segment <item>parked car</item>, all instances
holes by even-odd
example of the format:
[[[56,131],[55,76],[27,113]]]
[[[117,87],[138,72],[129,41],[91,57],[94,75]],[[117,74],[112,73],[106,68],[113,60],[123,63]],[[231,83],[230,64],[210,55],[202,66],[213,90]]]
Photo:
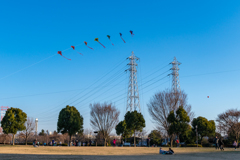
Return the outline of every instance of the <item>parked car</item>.
[[[126,142],[122,145],[125,146],[129,146],[130,148],[131,144],[132,143]]]
[[[167,142],[161,142],[163,143],[160,145],[165,146],[169,143]]]
[[[140,143],[136,144],[136,146],[147,146],[147,142],[138,142]]]

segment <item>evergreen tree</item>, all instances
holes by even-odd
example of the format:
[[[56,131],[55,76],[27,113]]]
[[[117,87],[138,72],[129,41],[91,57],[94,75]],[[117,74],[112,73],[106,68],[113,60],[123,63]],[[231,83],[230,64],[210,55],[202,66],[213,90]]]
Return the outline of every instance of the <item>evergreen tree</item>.
[[[202,140],[204,136],[213,136],[215,135],[216,125],[215,127],[215,122],[213,120],[209,120],[209,122],[206,118],[202,117],[196,117],[198,118],[194,118],[192,122],[192,128],[193,126],[192,130],[195,134],[196,132],[196,126],[197,124],[197,129],[198,135],[200,135],[201,144],[202,144]]]
[[[175,111],[171,111],[167,118],[167,120],[170,125],[168,131],[169,134],[176,134],[178,137],[179,142],[180,140],[179,141],[179,136],[182,132],[183,135],[187,130],[189,125],[190,119],[187,113],[181,105],[176,111],[176,113],[173,112]]]
[[[126,138],[127,138],[133,134],[133,131],[128,129],[127,126],[126,121],[124,120],[120,122],[119,122],[115,129],[116,129],[117,136],[118,135],[122,135],[123,138],[125,138],[125,142],[126,142]]]
[[[60,133],[63,133],[61,134],[68,133],[70,137],[70,142],[71,140],[72,135],[73,135],[77,133],[79,133],[78,134],[83,132],[83,118],[78,111],[74,106],[70,106],[68,105],[60,111],[58,119],[57,128],[58,133],[62,132]]]
[[[154,145],[153,144],[157,145],[161,145],[162,139],[162,137],[160,131],[156,130],[152,130],[150,134],[147,136],[150,137],[150,145]]]
[[[13,146],[15,143],[15,134],[18,132],[16,131],[21,131],[26,129],[25,123],[27,120],[27,114],[22,111],[21,109],[17,108],[10,107],[6,112],[6,113],[1,122],[1,127],[3,128],[3,132],[6,134],[13,134]]]
[[[142,131],[145,126],[145,119],[144,119],[142,114],[137,112],[138,111],[134,111],[132,112],[128,111],[125,116],[125,120],[127,125],[127,129],[129,130],[133,130],[134,134],[134,145],[136,148],[136,144],[135,137],[136,131],[138,131],[142,132]]]

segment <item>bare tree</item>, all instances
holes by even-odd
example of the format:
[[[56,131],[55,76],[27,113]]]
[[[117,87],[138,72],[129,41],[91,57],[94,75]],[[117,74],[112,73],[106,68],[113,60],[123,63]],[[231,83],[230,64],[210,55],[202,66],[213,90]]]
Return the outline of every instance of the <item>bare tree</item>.
[[[25,139],[25,142],[27,146],[27,142],[29,137],[34,135],[34,132],[33,132],[35,128],[35,123],[33,118],[30,118],[28,117],[26,122],[25,123],[26,129],[22,131],[19,135],[24,139]]]
[[[221,127],[221,131],[225,131],[223,132],[234,135],[237,142],[238,142],[239,137],[240,133],[240,110],[234,109],[230,109],[223,113],[218,115],[217,119],[216,120],[218,123],[218,127]]]
[[[12,139],[10,135],[6,134],[0,134],[0,143],[4,143],[4,146],[6,142],[9,143],[11,143],[11,139]]]
[[[85,138],[88,138],[88,140],[90,136],[91,137],[94,132],[90,129],[86,128],[88,129],[84,129],[83,136],[84,134]]]
[[[112,130],[118,123],[119,122],[118,119],[120,113],[115,106],[111,103],[109,104],[105,103],[101,104],[100,103],[96,103],[94,104],[90,104],[91,111],[90,114],[91,115],[90,122],[93,129],[101,133],[105,141],[104,146],[106,146],[106,141],[109,135]]]
[[[150,100],[150,101],[147,106],[148,106],[148,110],[150,115],[151,115],[153,121],[156,125],[156,127],[162,134],[166,134],[172,139],[174,135],[168,135],[169,122],[168,124],[167,119],[167,118],[169,114],[172,110],[175,111],[177,110],[179,106],[183,106],[183,108],[187,111],[188,115],[190,118],[190,120],[192,120],[194,116],[194,114],[191,110],[191,104],[190,106],[187,102],[187,95],[184,91],[178,92],[174,92],[168,89],[161,92],[156,93]]]

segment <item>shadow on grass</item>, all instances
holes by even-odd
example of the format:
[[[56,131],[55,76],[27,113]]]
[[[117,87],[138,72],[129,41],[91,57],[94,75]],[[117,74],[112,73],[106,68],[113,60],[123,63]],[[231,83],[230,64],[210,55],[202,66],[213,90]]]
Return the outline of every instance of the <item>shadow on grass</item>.
[[[240,155],[240,152],[232,151],[227,151],[229,152],[224,152],[204,153],[191,153],[187,154],[185,153],[170,155],[161,155],[157,154],[153,155],[125,155],[127,156],[121,155],[108,155],[110,156],[102,155],[43,155],[23,154],[0,154],[0,160],[23,159],[37,160],[40,159],[47,159],[54,160],[52,159],[61,160],[67,159],[88,160],[104,160],[108,159],[121,160],[149,160],[153,159],[170,160],[179,160],[177,159],[186,160],[193,160],[191,159],[198,160],[218,160],[235,159],[239,159]]]

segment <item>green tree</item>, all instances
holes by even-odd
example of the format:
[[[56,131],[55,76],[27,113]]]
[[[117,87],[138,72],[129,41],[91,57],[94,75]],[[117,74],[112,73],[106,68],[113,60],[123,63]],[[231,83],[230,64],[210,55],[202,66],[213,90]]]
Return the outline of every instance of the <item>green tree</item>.
[[[198,118],[194,118],[192,122],[192,126],[193,126],[192,130],[195,134],[196,132],[196,127],[197,125],[197,130],[198,134],[200,137],[201,145],[202,143],[202,141],[203,137],[208,136],[213,136],[215,135],[216,125],[215,127],[215,122],[213,120],[209,120],[209,122],[206,118],[202,117],[196,117]]]
[[[21,109],[17,108],[10,107],[6,112],[6,113],[1,122],[1,127],[3,128],[3,132],[6,134],[13,134],[13,146],[15,143],[15,134],[18,132],[16,131],[21,131],[26,129],[25,123],[27,120],[27,114],[22,111]]]
[[[189,124],[188,124],[190,121],[190,119],[187,113],[181,105],[176,111],[176,113],[173,112],[175,111],[171,111],[167,118],[168,123],[170,124],[169,127],[168,132],[169,134],[173,134],[177,135],[179,141],[180,141],[179,136],[182,132],[182,134],[186,132],[188,128]],[[172,139],[171,141],[171,147],[172,145]]]
[[[127,129],[132,130],[133,130],[134,134],[134,145],[136,148],[136,142],[135,137],[136,131],[138,131],[142,132],[142,131],[145,126],[145,119],[144,119],[142,114],[137,112],[138,111],[134,111],[132,112],[128,111],[125,116],[125,120],[127,125]]]
[[[180,134],[179,137],[179,141],[184,142],[187,144],[194,144],[195,140],[194,142],[194,132],[193,134],[191,125],[188,125],[188,127],[186,131],[186,132]]]
[[[121,136],[125,138],[125,142],[126,142],[126,138],[127,138],[133,134],[133,131],[128,129],[127,126],[126,121],[124,120],[120,122],[119,122],[117,126],[115,127],[117,135],[123,135]]]
[[[162,139],[162,137],[160,131],[156,130],[152,130],[150,134],[147,136],[150,137],[150,145],[154,145],[153,144],[157,145],[161,145]]]
[[[60,133],[63,133],[61,134],[68,133],[70,137],[70,142],[71,140],[72,135],[73,135],[77,133],[82,133],[83,131],[83,118],[78,111],[74,106],[70,106],[68,105],[60,111],[58,119],[57,128],[58,133],[62,132]]]
[[[45,131],[44,130],[43,128],[39,134],[39,136],[43,136],[46,135]]]

